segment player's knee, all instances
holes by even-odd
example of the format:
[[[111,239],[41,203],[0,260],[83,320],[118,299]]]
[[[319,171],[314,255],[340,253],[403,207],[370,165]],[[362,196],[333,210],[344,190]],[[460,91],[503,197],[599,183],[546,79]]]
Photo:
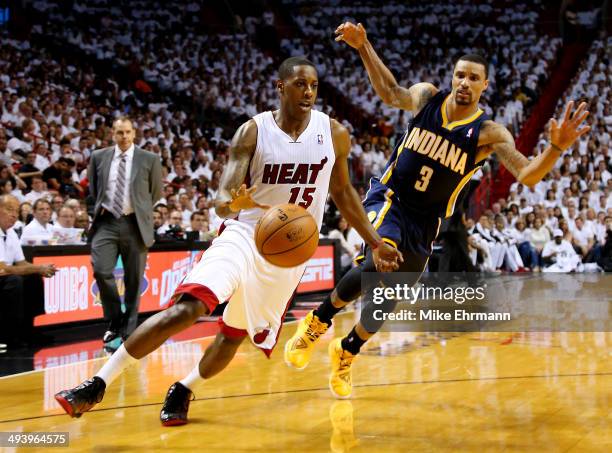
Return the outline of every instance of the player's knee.
[[[168,314],[167,321],[170,321],[189,324],[193,323],[201,316],[207,314],[207,307],[196,299],[187,299],[182,299],[170,308],[167,312]]]
[[[243,341],[246,336],[229,336],[221,332],[217,336],[217,344],[221,350],[229,352],[234,353]]]
[[[335,288],[332,292],[331,296],[331,300],[332,304],[336,307],[340,307],[348,304],[353,301],[351,300],[347,300],[343,298],[338,294],[338,290]]]

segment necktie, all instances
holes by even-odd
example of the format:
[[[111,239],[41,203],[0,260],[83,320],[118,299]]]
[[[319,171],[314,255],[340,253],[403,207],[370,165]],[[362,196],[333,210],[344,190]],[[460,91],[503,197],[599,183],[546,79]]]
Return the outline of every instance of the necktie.
[[[124,152],[120,157],[120,163],[119,163],[115,190],[111,210],[112,214],[117,218],[121,217],[123,210],[123,203],[126,181],[126,155]]]

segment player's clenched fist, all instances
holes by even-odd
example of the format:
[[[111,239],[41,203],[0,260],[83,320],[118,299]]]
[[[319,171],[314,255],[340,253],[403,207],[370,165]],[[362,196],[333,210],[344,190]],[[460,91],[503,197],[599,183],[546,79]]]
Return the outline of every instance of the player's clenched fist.
[[[346,22],[337,27],[335,31],[336,35],[335,42],[343,41],[352,47],[356,49],[361,48],[364,44],[367,38],[367,34],[365,29],[360,22],[356,25],[350,22]]]

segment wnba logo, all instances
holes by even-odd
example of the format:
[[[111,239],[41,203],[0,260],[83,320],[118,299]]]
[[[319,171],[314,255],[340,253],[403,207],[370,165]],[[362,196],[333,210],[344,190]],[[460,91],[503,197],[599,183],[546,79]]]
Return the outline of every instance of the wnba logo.
[[[113,273],[120,298],[123,303],[125,293],[124,274],[124,268],[116,268]],[[93,305],[101,306],[100,289],[94,279],[91,288],[91,293],[93,297]],[[149,283],[145,273],[143,276],[140,286],[140,295],[142,296],[146,291],[149,285]]]

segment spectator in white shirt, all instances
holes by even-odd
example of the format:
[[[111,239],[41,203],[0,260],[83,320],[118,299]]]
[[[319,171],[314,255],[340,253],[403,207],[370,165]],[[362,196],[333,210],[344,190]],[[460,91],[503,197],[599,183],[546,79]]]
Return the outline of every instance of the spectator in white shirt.
[[[350,228],[347,222],[342,216],[331,221],[330,230],[327,238],[339,240],[340,244],[341,262],[341,275],[343,275],[351,268],[354,255],[354,250],[347,240],[349,228]]]
[[[563,239],[563,233],[560,229],[556,229],[553,234],[554,240],[547,242],[543,250],[542,255],[544,262],[551,263],[542,271],[547,272],[562,272],[567,273],[578,270],[581,266],[580,258],[575,251],[571,244],[567,241]]]
[[[82,242],[82,236],[83,230],[75,228],[76,216],[75,211],[70,206],[64,206],[59,211],[57,223],[52,226],[53,236],[57,238],[59,244],[76,244]]]
[[[592,231],[584,225],[584,221],[580,216],[575,219],[574,227],[572,231],[573,239],[573,245],[581,251],[582,256],[586,256],[591,249],[594,243],[594,235]]]
[[[33,211],[34,219],[29,224],[25,226],[21,238],[21,243],[26,245],[43,243],[50,240],[53,233],[52,226],[49,222],[51,218],[51,205],[46,199],[38,199],[33,206]]]
[[[39,199],[43,198],[50,199],[51,197],[48,191],[46,191],[46,185],[41,176],[32,176],[32,190],[25,195],[25,201],[33,204]]]
[[[25,276],[37,274],[47,277],[53,276],[57,270],[53,264],[34,265],[26,261],[17,235],[12,228],[18,218],[19,202],[15,197],[8,195],[2,195],[0,200],[0,342],[8,343],[9,347],[31,340],[31,333],[33,313],[42,307],[36,306],[36,302],[24,298],[24,289],[36,286],[29,281],[26,287],[24,280]],[[42,293],[39,300],[43,300]]]

